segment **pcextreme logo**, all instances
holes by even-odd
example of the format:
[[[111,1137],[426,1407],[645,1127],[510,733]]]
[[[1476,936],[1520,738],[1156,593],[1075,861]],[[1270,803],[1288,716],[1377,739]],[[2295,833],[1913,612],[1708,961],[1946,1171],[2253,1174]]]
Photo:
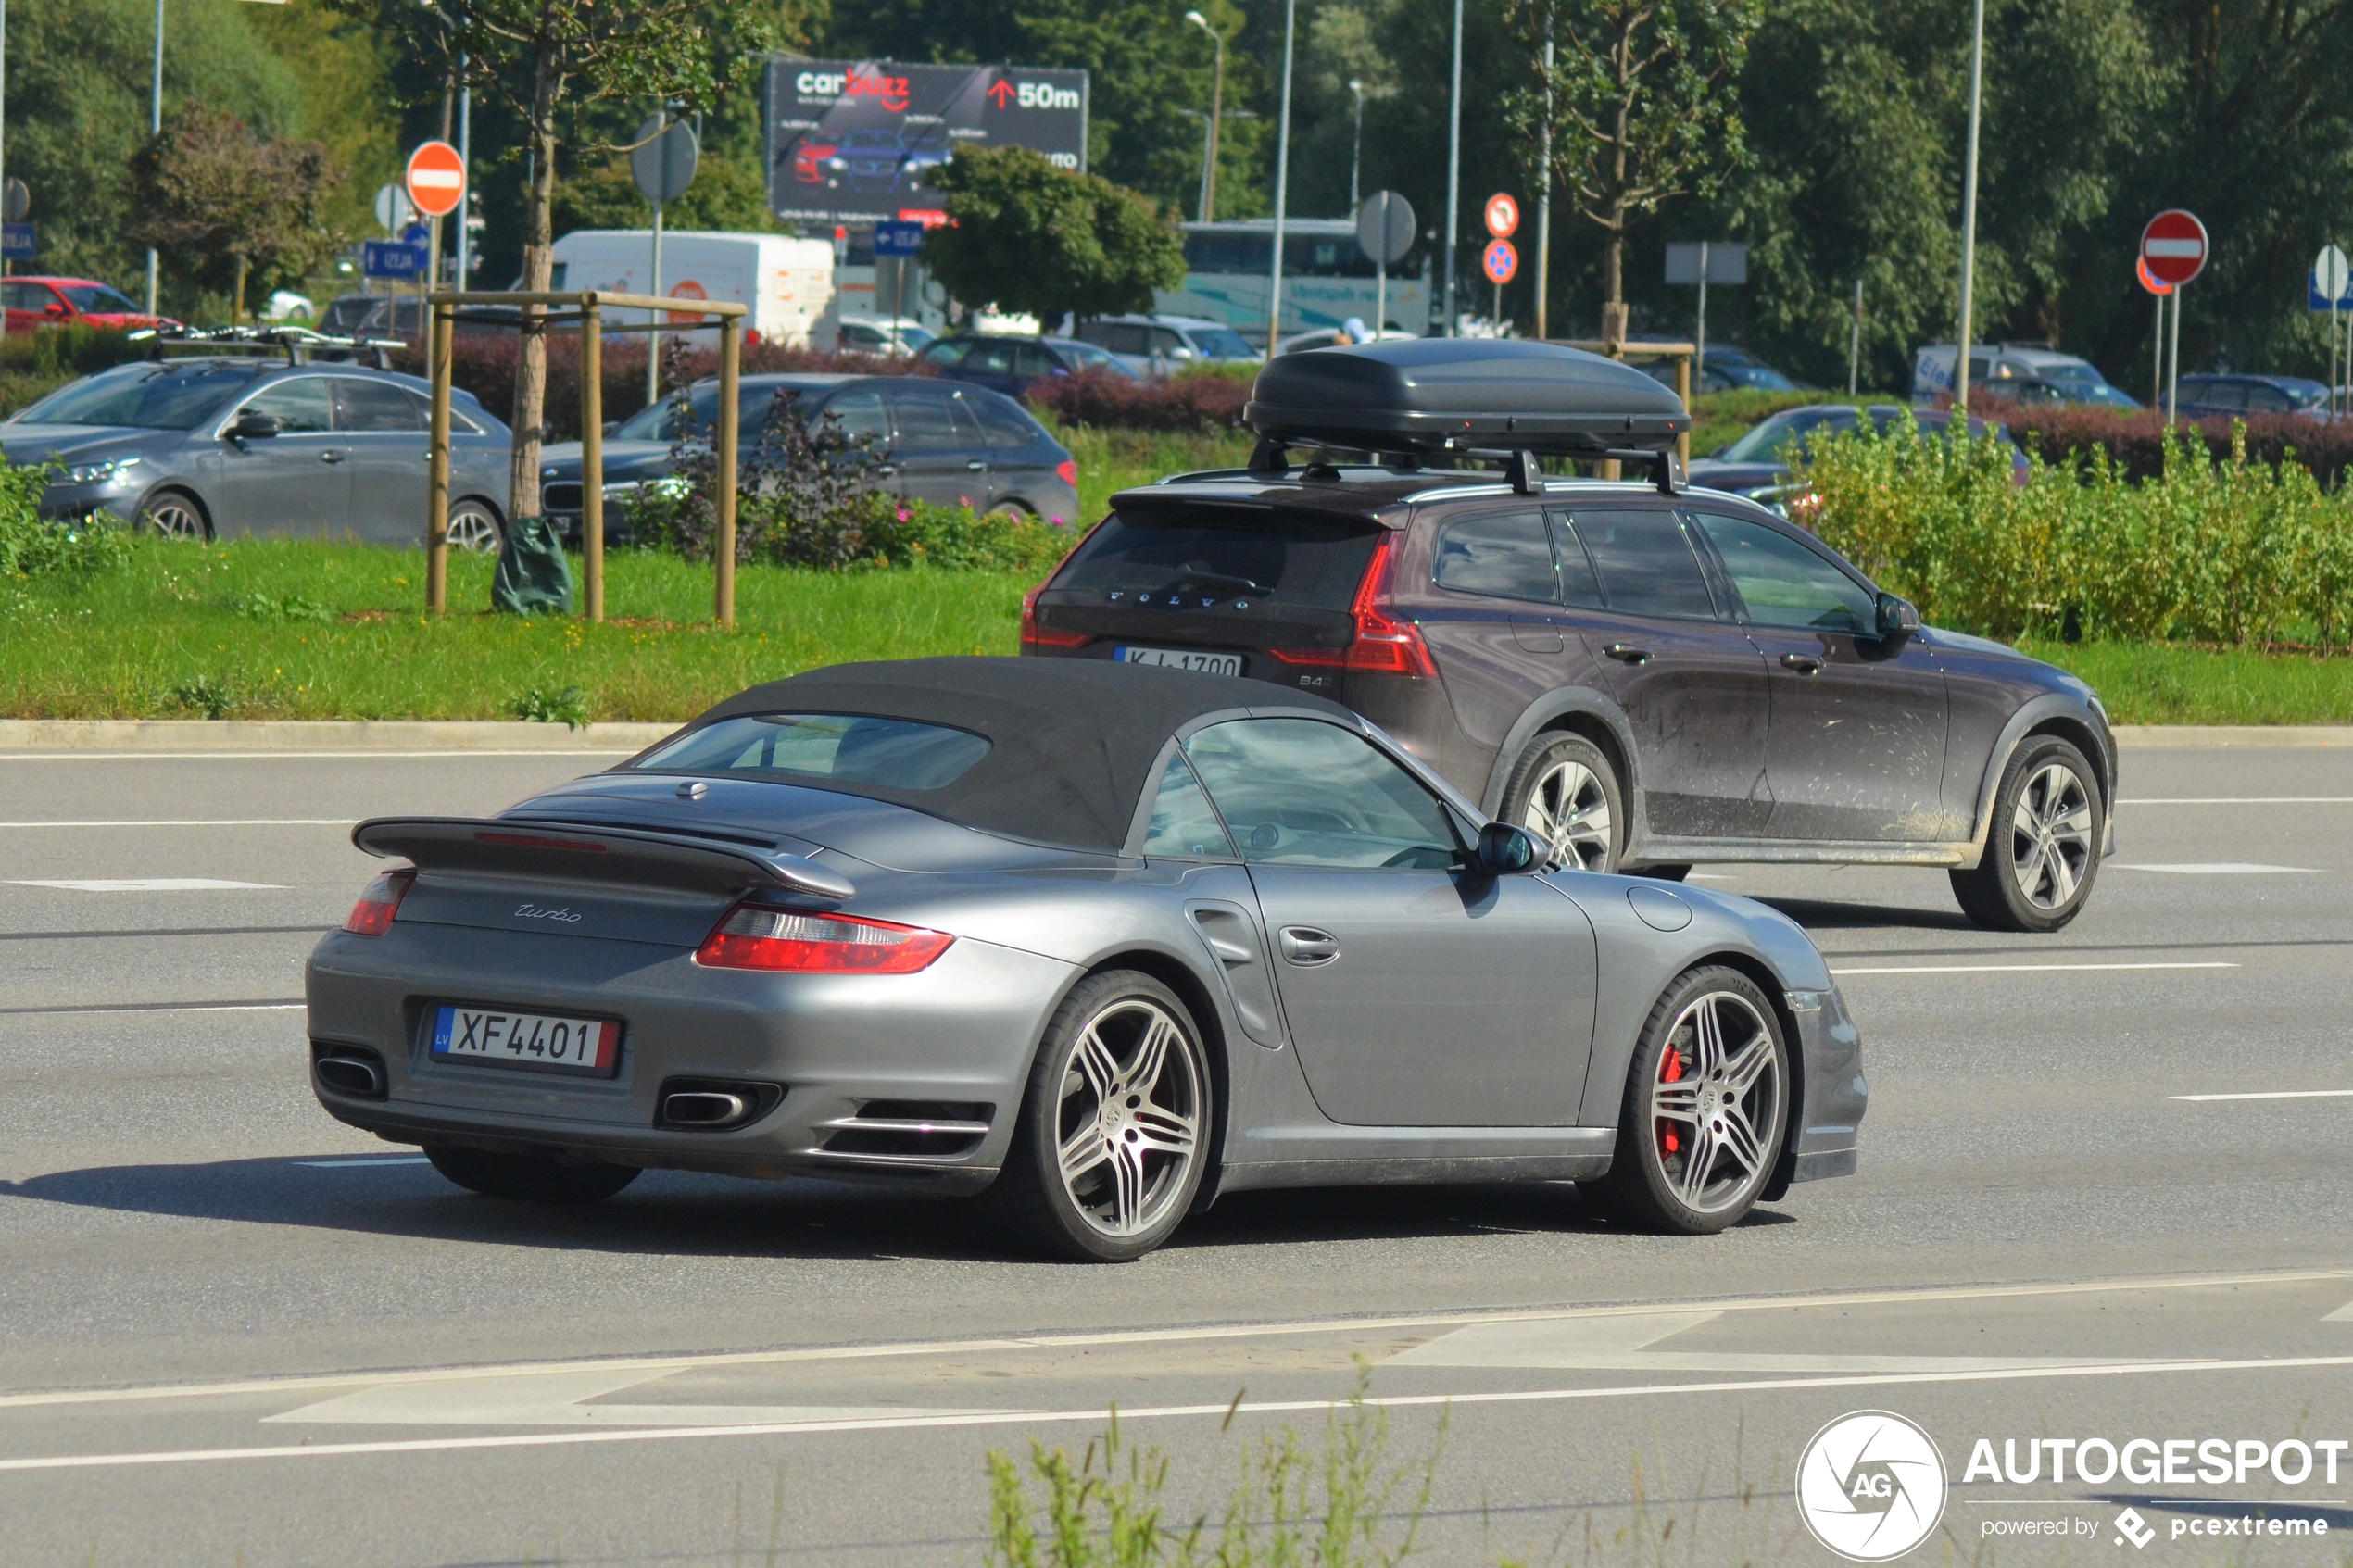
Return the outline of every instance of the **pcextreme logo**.
[[[1881,1562],[1901,1556],[1927,1538],[1941,1519],[1947,1495],[1947,1473],[1939,1449],[1924,1430],[1900,1414],[1865,1410],[1834,1419],[1814,1436],[1800,1456],[1795,1483],[1797,1508],[1807,1528],[1823,1546],[1842,1558],[1859,1562]]]

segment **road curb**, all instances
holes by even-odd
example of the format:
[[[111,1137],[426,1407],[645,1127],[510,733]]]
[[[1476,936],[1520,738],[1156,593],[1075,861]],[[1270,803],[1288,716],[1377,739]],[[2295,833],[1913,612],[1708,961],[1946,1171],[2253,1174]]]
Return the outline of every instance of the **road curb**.
[[[2353,747],[2353,725],[2275,726],[2220,726],[2149,725],[2113,727],[2120,749],[2208,748],[2306,748]]]
[[[560,724],[510,721],[327,721],[157,720],[0,720],[0,753],[218,753],[256,752],[562,752],[634,753],[676,731],[674,723],[610,722],[573,730]]]

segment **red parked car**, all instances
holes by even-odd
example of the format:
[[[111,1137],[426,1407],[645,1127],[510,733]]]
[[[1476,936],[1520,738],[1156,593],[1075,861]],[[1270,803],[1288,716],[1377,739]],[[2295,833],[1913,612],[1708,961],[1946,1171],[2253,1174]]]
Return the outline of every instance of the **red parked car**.
[[[79,325],[113,330],[181,324],[171,320],[145,313],[129,298],[103,282],[83,279],[35,276],[11,278],[0,283],[0,307],[5,307],[6,332],[17,333],[49,325]]]

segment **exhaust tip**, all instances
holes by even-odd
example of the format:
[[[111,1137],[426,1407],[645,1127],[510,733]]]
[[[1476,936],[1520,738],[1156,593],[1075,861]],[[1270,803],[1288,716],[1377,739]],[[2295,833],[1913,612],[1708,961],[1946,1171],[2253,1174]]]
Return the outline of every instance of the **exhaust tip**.
[[[382,1068],[374,1061],[348,1055],[321,1057],[313,1065],[318,1081],[325,1087],[341,1094],[363,1098],[381,1098],[386,1090]]]
[[[741,1120],[749,1113],[751,1105],[743,1096],[729,1092],[709,1091],[692,1091],[669,1094],[663,1100],[661,1109],[663,1121],[679,1125],[703,1127],[724,1126]]]
[[[664,1081],[656,1096],[656,1125],[691,1131],[720,1131],[746,1126],[763,1119],[784,1100],[786,1086],[777,1083],[720,1078],[683,1077]]]

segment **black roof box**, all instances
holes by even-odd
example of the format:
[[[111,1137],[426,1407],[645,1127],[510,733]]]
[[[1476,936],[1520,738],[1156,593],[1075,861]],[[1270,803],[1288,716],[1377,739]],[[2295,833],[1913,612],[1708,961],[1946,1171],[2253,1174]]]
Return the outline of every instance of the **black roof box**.
[[[1659,451],[1692,428],[1692,420],[1672,390],[1640,370],[1581,350],[1539,342],[1427,338],[1306,351],[1276,358],[1258,376],[1244,419],[1252,431],[1276,441],[1368,451],[1421,452],[1493,448],[1526,450],[1541,456],[1595,455],[1627,449]]]

